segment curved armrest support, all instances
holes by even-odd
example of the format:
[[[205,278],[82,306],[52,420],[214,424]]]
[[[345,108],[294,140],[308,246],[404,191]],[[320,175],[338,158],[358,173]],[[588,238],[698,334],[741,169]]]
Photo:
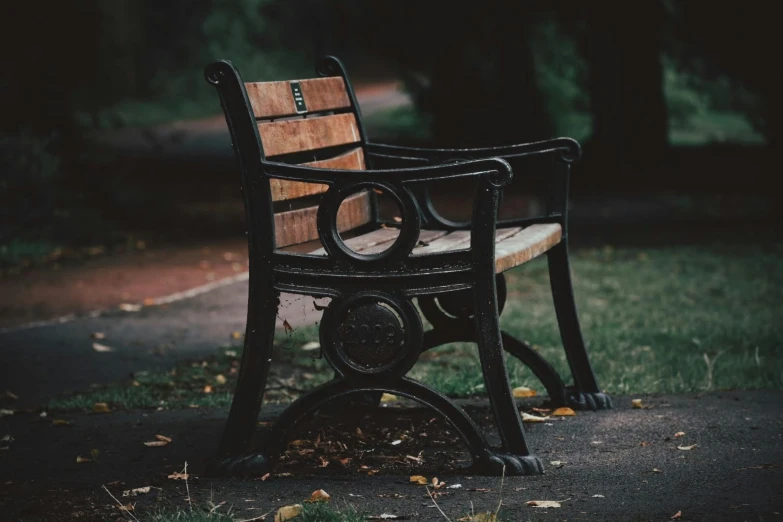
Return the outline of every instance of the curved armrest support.
[[[348,170],[319,168],[262,160],[261,165],[266,176],[281,179],[314,183],[333,184],[368,182],[385,182],[407,184],[430,182],[434,181],[467,177],[484,177],[495,187],[501,188],[511,181],[513,173],[509,164],[501,158],[486,158],[448,164],[396,169],[364,170]]]
[[[578,161],[581,157],[581,148],[578,142],[570,138],[558,138],[550,140],[521,144],[494,147],[445,149],[410,147],[376,143],[367,143],[367,150],[370,155],[418,162],[435,163],[451,160],[472,160],[491,157],[512,158],[555,153],[560,153],[563,160],[570,163]]]

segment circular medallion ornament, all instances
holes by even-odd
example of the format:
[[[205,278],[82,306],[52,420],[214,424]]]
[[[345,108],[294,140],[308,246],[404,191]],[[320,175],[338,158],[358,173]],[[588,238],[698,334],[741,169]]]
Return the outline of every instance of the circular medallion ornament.
[[[415,364],[421,345],[422,328],[418,312],[407,298],[395,299],[385,294],[374,292],[364,292],[353,296],[343,301],[333,302],[325,312],[320,329],[324,354],[335,370],[342,374],[403,375]]]

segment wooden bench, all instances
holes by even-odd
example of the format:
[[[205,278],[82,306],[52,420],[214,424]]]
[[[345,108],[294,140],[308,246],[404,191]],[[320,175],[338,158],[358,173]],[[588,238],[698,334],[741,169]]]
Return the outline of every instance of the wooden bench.
[[[577,142],[567,139],[482,149],[420,149],[372,143],[367,139],[354,93],[340,61],[328,56],[317,65],[318,78],[279,82],[245,83],[229,61],[220,61],[207,66],[205,77],[219,92],[241,174],[247,217],[250,269],[248,318],[240,375],[213,472],[263,475],[283,449],[297,421],[333,400],[349,395],[376,396],[383,392],[405,396],[435,409],[459,431],[472,453],[474,473],[519,475],[543,473],[540,459],[531,455],[508,379],[503,354],[504,349],[530,367],[543,384],[553,405],[595,409],[611,408],[611,400],[599,390],[582,340],[573,297],[567,247],[567,199],[570,165],[581,155]],[[336,373],[334,380],[302,396],[288,407],[258,443],[254,443],[258,415],[267,379],[280,291],[331,298],[320,325],[321,351]],[[548,257],[552,290],[563,342],[574,383],[567,386],[550,364],[528,345],[501,331],[498,320],[506,298],[504,272],[545,253]],[[485,384],[502,443],[500,448],[491,447],[467,414],[449,398],[406,376],[422,351],[457,340],[477,343]],[[552,158],[550,205],[541,217],[498,220],[500,193],[513,176],[507,159]],[[461,224],[445,218],[432,206],[428,186],[462,177],[476,181],[472,220]],[[389,199],[400,208],[398,218],[388,223],[379,219],[379,196]],[[421,315],[433,326],[424,332]]]

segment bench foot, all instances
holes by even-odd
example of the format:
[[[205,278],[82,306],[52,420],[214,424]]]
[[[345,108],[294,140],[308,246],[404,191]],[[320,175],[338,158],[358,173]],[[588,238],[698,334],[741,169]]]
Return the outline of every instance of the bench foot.
[[[585,392],[572,390],[568,392],[567,406],[577,410],[590,410],[595,411],[613,409],[612,401],[610,396],[603,392]]]
[[[540,475],[544,475],[544,468],[541,460],[537,457],[532,455],[522,456],[495,451],[491,451],[487,454],[477,459],[471,468],[476,474],[494,476],[517,476]]]
[[[260,477],[269,472],[271,468],[268,456],[262,453],[256,453],[243,455],[220,457],[213,459],[209,464],[207,471],[209,476],[235,476],[240,477],[253,476]]]

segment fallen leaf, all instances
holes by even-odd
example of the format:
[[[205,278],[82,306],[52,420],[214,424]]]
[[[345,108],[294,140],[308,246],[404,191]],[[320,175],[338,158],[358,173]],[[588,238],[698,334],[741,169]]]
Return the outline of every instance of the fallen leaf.
[[[126,303],[122,303],[117,307],[121,310],[127,312],[137,312],[141,310],[143,306],[136,304]]]
[[[657,473],[662,473],[662,470],[661,470],[657,468],[653,468],[652,472]]]
[[[165,446],[169,443],[168,442],[160,440],[155,440],[157,441],[151,441],[142,443],[146,446],[151,447],[160,447]]]
[[[410,460],[419,464],[423,463],[423,460],[425,460],[421,457],[406,455],[406,459],[409,460]]]
[[[226,384],[227,380],[225,376],[221,374],[217,374],[219,375],[216,375],[215,380],[218,385],[222,385]]]
[[[437,477],[433,477],[432,481],[431,482],[434,489],[439,489],[445,486],[446,482],[441,482]]]
[[[422,485],[426,485],[428,483],[427,479],[423,476],[419,475],[412,475],[414,476],[410,476],[409,481],[411,483]]]
[[[294,518],[300,515],[303,509],[301,504],[292,505],[281,507],[275,515],[274,522],[283,522]]]
[[[231,335],[231,338],[234,340],[240,340],[242,336],[241,332],[239,331],[233,331]]]
[[[523,386],[513,388],[512,392],[514,398],[520,398],[533,397],[537,395],[536,390]]]
[[[284,320],[283,323],[284,330],[286,334],[294,333],[293,332],[293,328],[287,320]]]
[[[402,442],[402,440],[395,440],[391,442],[391,445],[395,446],[401,444]]]
[[[208,393],[206,394],[212,393],[213,389],[214,388],[210,385],[205,385],[203,389],[203,393]]]
[[[698,444],[692,444],[694,445],[684,446],[682,445],[677,447],[678,450],[687,451],[694,449],[697,445]]]
[[[13,415],[14,413],[14,411],[9,409],[0,409],[0,417]]]
[[[101,340],[105,339],[106,336],[105,333],[101,332],[94,332],[93,334],[92,332],[91,338],[97,340]]]
[[[541,501],[535,500],[533,501],[528,501],[524,504],[529,507],[542,508],[560,508],[561,504],[556,501]]]
[[[129,512],[134,511],[135,507],[131,504],[123,505],[121,504],[117,506],[118,509],[122,511]]]
[[[576,415],[575,411],[571,408],[567,407],[562,407],[555,409],[551,414],[551,416],[574,416]]]
[[[320,349],[321,347],[320,343],[315,341],[310,341],[312,342],[308,342],[301,346],[302,351],[312,351]]]
[[[111,411],[109,408],[107,403],[103,402],[98,402],[93,404],[92,411],[95,413],[108,413]]]
[[[151,486],[147,486],[145,487],[137,488],[123,491],[122,497],[133,497],[135,496],[149,493],[151,489]]]
[[[175,472],[171,474],[166,477],[173,480],[186,480],[189,478],[189,474],[185,473]]]
[[[555,467],[563,467],[564,463],[562,461],[556,460],[555,461],[551,461],[550,464],[551,465]]]
[[[640,409],[644,408],[644,406],[641,399],[633,399],[632,402],[632,407],[635,409]]]
[[[684,436],[685,434],[686,433],[681,431],[674,434],[674,438],[679,438]]]
[[[312,503],[319,502],[328,502],[331,498],[329,494],[322,489],[320,489],[313,492],[308,502]]]
[[[676,513],[671,517],[669,518],[673,520],[681,518],[683,512],[679,511]]]
[[[110,347],[96,342],[92,344],[92,347],[94,351],[101,353],[112,352],[113,348]]]
[[[549,419],[549,417],[531,415],[524,412],[521,413],[522,419],[522,421],[525,422],[532,423],[543,422]]]
[[[261,477],[260,478],[261,481],[264,481],[269,478],[271,474],[268,472]]]
[[[156,434],[155,437],[158,441],[162,441],[168,443],[172,442],[172,439],[166,436],[158,434]]]
[[[398,397],[394,395],[386,393],[383,393],[381,398],[381,402],[388,402],[397,401]]]
[[[77,456],[76,459],[76,463],[83,463],[92,462],[92,460],[88,458],[80,456]]]

